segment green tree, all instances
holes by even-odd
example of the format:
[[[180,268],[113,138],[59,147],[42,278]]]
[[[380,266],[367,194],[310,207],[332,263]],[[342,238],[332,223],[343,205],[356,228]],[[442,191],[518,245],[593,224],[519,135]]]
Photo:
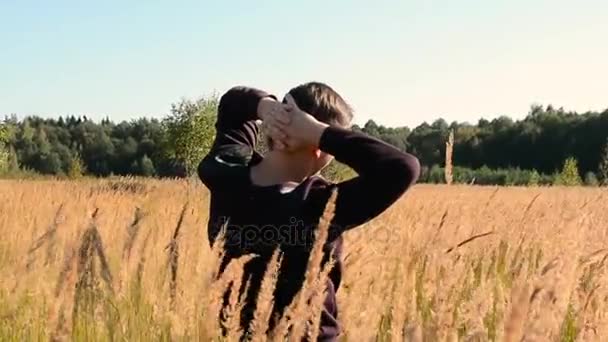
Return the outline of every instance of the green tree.
[[[599,179],[601,183],[601,185],[608,186],[608,138],[603,149],[600,161],[598,173],[599,175]]]
[[[152,160],[146,155],[145,155],[139,160],[138,164],[139,168],[139,173],[143,176],[147,177],[151,177],[155,175],[156,171]]]
[[[10,146],[8,152],[8,163],[6,172],[11,173],[17,173],[20,171],[20,167],[18,159],[17,153],[14,148],[14,147]]]
[[[482,119],[474,124],[456,122],[449,124],[444,120],[438,119],[431,123],[424,123],[411,130],[407,127],[387,127],[378,122],[370,121],[361,127],[352,127],[417,156],[424,169],[421,180],[443,182],[434,177],[441,168],[432,169],[432,165],[443,165],[445,151],[445,140],[451,129],[455,131],[453,163],[455,182],[468,182],[471,175],[466,169],[474,170],[475,184],[496,184],[511,185],[534,184],[534,175],[526,170],[538,170],[541,185],[554,184],[554,171],[562,168],[564,160],[569,156],[576,158],[581,176],[593,171],[608,186],[608,145],[606,133],[608,129],[608,111],[579,113],[566,112],[558,106],[534,105],[524,119],[515,121],[504,116],[490,121]],[[15,170],[19,169],[51,174],[69,173],[73,154],[78,153],[90,174],[101,176],[112,174],[123,175],[140,174],[140,161],[145,154],[149,157],[158,176],[175,177],[193,171],[213,140],[217,97],[193,101],[183,100],[173,106],[165,120],[141,119],[114,123],[105,117],[100,123],[84,117],[70,116],[57,119],[45,119],[37,117],[27,117],[20,120],[13,116],[0,121],[2,132],[1,165],[5,169]],[[485,164],[489,170],[480,170]]]
[[[86,167],[82,159],[79,154],[75,154],[77,155],[73,156],[71,161],[70,162],[69,168],[67,173],[69,178],[75,179],[80,178],[85,174],[86,168]]]
[[[43,174],[54,175],[64,175],[62,168],[61,158],[57,153],[53,152],[45,155],[41,155],[41,157],[39,160],[40,170]]]
[[[541,180],[541,176],[536,169],[534,169],[530,172],[528,182],[527,186],[537,186],[540,184]]]
[[[445,182],[445,175],[443,170],[439,165],[435,164],[434,164],[429,171],[428,182],[430,183],[437,184],[441,184]]]
[[[327,166],[327,167],[323,169],[321,173],[323,177],[333,182],[339,182],[347,180],[352,178],[356,176],[356,173],[349,167],[334,160]]]
[[[585,174],[584,184],[588,186],[598,186],[599,184],[596,174],[590,171]]]
[[[576,186],[581,185],[582,181],[579,173],[577,160],[571,157],[565,160],[562,170],[557,177],[555,181],[556,185],[571,186]]]
[[[93,174],[99,176],[107,176],[114,173],[111,163],[115,152],[115,147],[112,141],[105,131],[99,126],[91,126],[91,131],[85,138],[85,144],[82,152],[82,156],[86,164],[87,170]],[[89,121],[82,124],[91,124]]]
[[[194,102],[189,100],[183,99],[178,103],[172,105],[171,114],[165,119],[164,123],[167,130],[167,140],[166,153],[168,153],[170,158],[174,159],[180,167],[184,169],[186,175],[192,174],[200,161],[209,150],[213,141],[215,134],[215,130],[214,125],[219,101],[217,96],[213,96],[206,98],[204,97]]]
[[[8,146],[9,140],[9,131],[8,126],[3,122],[0,126],[0,174],[8,172],[9,166],[9,150]]]

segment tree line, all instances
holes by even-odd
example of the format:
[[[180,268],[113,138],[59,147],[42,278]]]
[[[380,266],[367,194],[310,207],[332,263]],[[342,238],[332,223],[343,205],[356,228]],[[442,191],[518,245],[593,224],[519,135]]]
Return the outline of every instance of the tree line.
[[[575,161],[576,172],[582,180],[592,183],[608,182],[608,109],[603,112],[576,113],[548,106],[534,105],[524,119],[515,121],[505,115],[492,120],[481,119],[476,123],[448,123],[442,118],[430,123],[424,123],[412,129],[405,127],[387,127],[370,120],[362,126],[353,127],[387,142],[402,150],[416,154],[423,166],[421,182],[442,182],[446,140],[450,132],[454,131],[453,158],[455,182],[464,183],[516,185],[555,184],[568,159]],[[218,102],[217,95],[193,100],[183,99],[172,105],[169,113],[162,119],[144,118],[116,123],[107,118],[97,122],[84,116],[66,116],[53,119],[34,117],[19,119],[14,115],[6,117],[0,127],[0,173],[7,175],[39,174],[72,177],[86,175],[102,177],[114,175],[130,175],[164,177],[185,177],[194,172],[197,164],[209,148],[215,133],[213,128]],[[325,173],[335,179],[347,177],[352,173],[336,162]]]

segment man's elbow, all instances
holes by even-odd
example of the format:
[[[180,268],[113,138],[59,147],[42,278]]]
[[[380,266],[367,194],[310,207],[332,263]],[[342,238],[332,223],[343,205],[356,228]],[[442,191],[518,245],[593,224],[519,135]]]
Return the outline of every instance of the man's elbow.
[[[390,171],[394,189],[402,194],[415,184],[419,179],[421,168],[419,160],[414,156],[410,154],[405,154],[397,160],[396,160]]]
[[[202,183],[208,188],[210,188],[210,184],[212,183],[211,179],[213,178],[212,172],[213,168],[210,167],[209,163],[206,158],[202,160],[198,166],[197,171],[198,176]]]
[[[410,154],[406,154],[407,163],[406,169],[407,169],[410,176],[409,182],[410,186],[416,183],[418,180],[420,176],[421,170],[421,166],[419,160],[414,156]]]

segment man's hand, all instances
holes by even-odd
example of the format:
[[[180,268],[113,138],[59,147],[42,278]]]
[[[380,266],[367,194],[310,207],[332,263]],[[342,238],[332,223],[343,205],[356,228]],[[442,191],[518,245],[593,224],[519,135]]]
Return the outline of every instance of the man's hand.
[[[301,110],[297,105],[292,96],[289,93],[286,97],[287,104],[285,108],[286,109],[287,119],[280,119],[283,113],[272,115],[275,119],[267,121],[267,127],[273,138],[277,143],[277,148],[287,150],[296,150],[302,148],[310,148],[314,149],[318,148],[319,143],[321,136],[328,125],[317,120],[311,115]]]
[[[259,101],[257,110],[258,118],[265,122],[268,119],[272,119],[272,117],[282,113],[285,114],[287,111],[288,106],[275,100],[274,98],[270,97],[264,97]]]
[[[288,110],[291,114],[291,122],[286,126],[285,131],[288,137],[292,140],[299,141],[314,148],[318,148],[322,134],[329,125],[319,121],[311,115],[301,110],[291,95],[287,93],[286,100],[289,107]]]
[[[266,97],[261,99],[258,105],[258,118],[262,120],[263,124],[263,132],[273,139],[273,141],[278,149],[284,149],[285,145],[283,142],[287,137],[285,133],[278,128],[290,124],[290,119],[289,106],[279,102],[270,97]]]

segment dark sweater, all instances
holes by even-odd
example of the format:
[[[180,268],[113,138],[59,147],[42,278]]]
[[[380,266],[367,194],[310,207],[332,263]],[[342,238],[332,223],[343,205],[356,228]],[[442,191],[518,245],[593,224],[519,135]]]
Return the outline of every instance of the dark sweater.
[[[290,192],[281,192],[282,185],[260,186],[252,184],[249,169],[264,158],[254,150],[259,132],[257,109],[260,99],[270,95],[260,90],[246,87],[234,87],[221,97],[216,126],[217,134],[212,149],[199,165],[199,177],[211,192],[210,215],[208,227],[209,240],[212,245],[224,226],[226,241],[225,248],[226,256],[223,261],[222,268],[232,259],[252,252],[259,256],[246,265],[243,284],[250,278],[250,285],[241,319],[243,329],[247,329],[255,310],[255,299],[268,261],[276,248],[280,248],[283,256],[275,294],[274,314],[281,314],[302,285],[315,230],[333,188],[337,188],[335,212],[325,250],[327,258],[332,250],[336,261],[327,286],[327,296],[322,314],[319,341],[333,341],[339,333],[335,296],[340,284],[342,271],[340,256],[342,248],[342,233],[365,223],[379,215],[395,202],[418,179],[420,166],[416,158],[372,137],[340,128],[328,127],[321,137],[319,148],[353,169],[359,176],[335,185],[317,176],[311,177]]]

